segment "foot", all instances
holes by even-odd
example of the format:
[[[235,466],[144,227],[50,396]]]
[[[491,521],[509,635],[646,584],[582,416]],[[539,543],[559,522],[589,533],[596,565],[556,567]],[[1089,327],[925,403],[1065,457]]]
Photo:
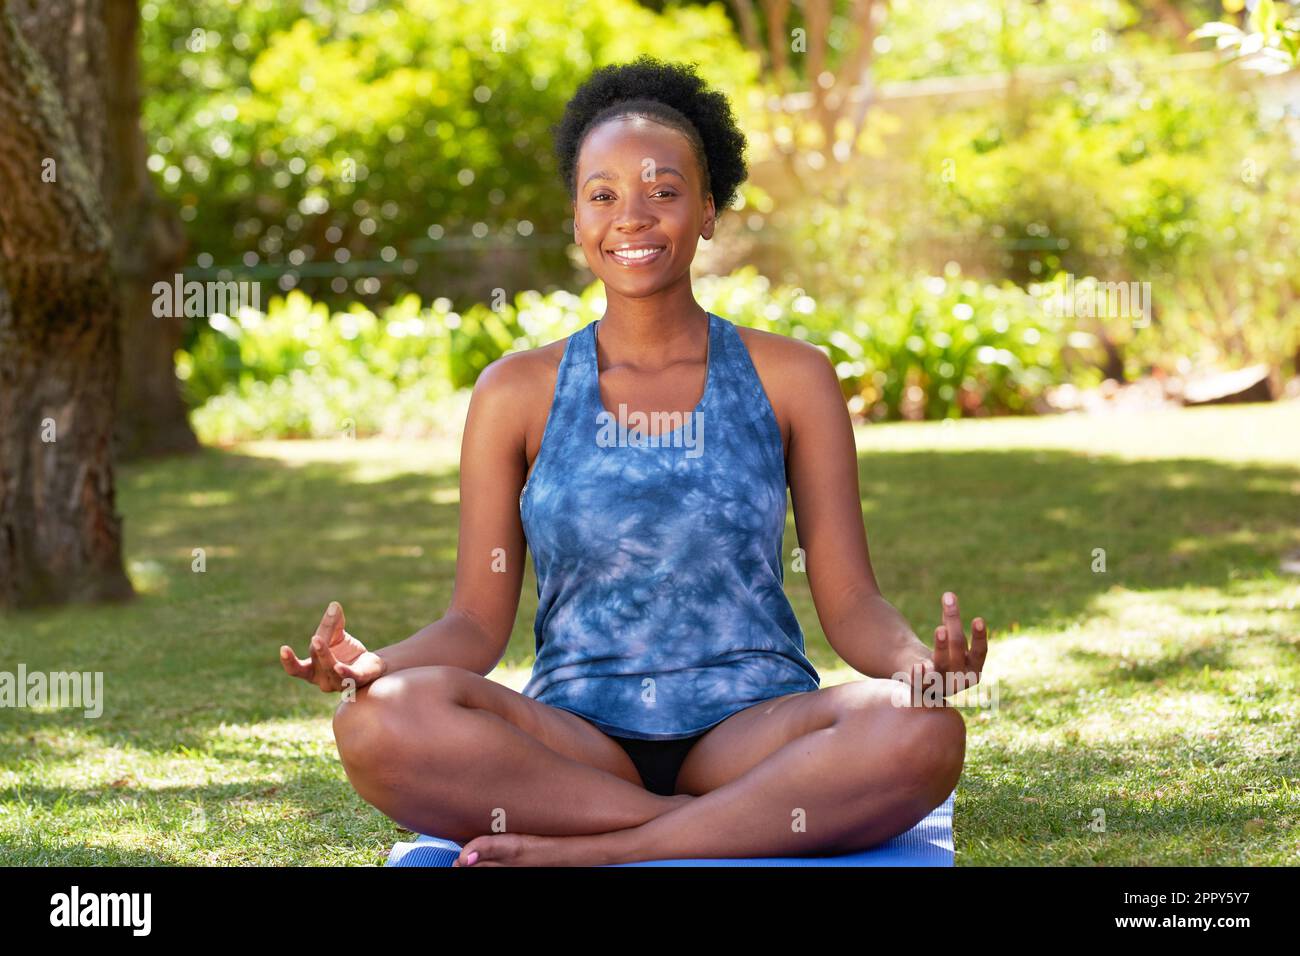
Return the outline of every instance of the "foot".
[[[560,836],[513,833],[490,834],[474,838],[464,845],[453,866],[590,866],[621,862],[632,862],[627,850],[628,835],[637,828],[610,832],[611,833]],[[694,795],[678,794],[670,798],[680,806],[694,799]]]
[[[566,848],[564,844],[585,837],[563,836],[546,836],[526,834],[503,833],[478,837],[466,843],[453,866],[548,866],[581,865],[574,862],[573,848]]]

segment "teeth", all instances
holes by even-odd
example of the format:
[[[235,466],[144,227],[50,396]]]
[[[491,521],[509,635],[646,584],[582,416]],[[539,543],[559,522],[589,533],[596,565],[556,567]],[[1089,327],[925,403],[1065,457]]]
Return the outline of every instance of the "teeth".
[[[631,249],[616,250],[612,253],[620,258],[637,259],[644,258],[659,251],[661,247],[655,248]]]

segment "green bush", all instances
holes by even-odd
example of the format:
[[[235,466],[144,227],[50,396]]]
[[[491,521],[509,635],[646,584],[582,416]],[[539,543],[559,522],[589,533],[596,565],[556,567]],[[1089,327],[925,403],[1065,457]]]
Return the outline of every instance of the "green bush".
[[[1082,322],[1079,327],[1104,338],[1124,357],[1124,373],[1131,378],[1154,366],[1179,373],[1201,363],[1287,362],[1300,344],[1300,212],[1300,170],[1281,124],[1282,106],[1236,88],[1233,74],[1208,73],[1178,76],[1117,76],[1032,105],[1021,114],[1000,117],[990,111],[965,111],[932,126],[922,149],[923,167],[931,172],[925,219],[973,251],[1000,245],[1003,257],[993,267],[1021,284],[1062,272],[1112,281],[1150,282],[1154,317],[1149,326],[1119,318]]]
[[[745,268],[728,277],[701,281],[701,300],[713,311],[742,324],[805,340],[821,348],[833,362],[852,413],[873,420],[1020,413],[1031,410],[1031,401],[1047,387],[1068,380],[1062,353],[1068,344],[1062,320],[1047,313],[1038,300],[1010,283],[995,285],[961,277],[959,268],[952,263],[945,275],[878,276],[861,295],[816,300],[801,289],[787,286],[768,289],[766,279]],[[1092,374],[1084,368],[1082,382]]]
[[[447,374],[449,303],[441,299],[424,309],[414,295],[405,297],[378,315],[358,304],[331,316],[328,307],[295,290],[286,296],[273,298],[265,314],[246,308],[237,317],[213,316],[209,321],[210,332],[200,336],[192,350],[179,353],[176,365],[190,401],[199,405],[234,383],[250,386],[255,382],[270,384],[296,372],[319,373],[333,380],[356,380],[369,376],[391,382],[400,389],[431,381],[450,391]]]
[[[550,129],[579,82],[596,66],[648,53],[667,59],[694,59],[708,82],[737,94],[755,81],[756,63],[744,54],[721,5],[687,6],[660,13],[629,0],[592,4],[569,0],[447,2],[443,0],[319,0],[309,6],[259,0],[194,0],[184,3],[143,4],[144,123],[158,189],[179,206],[194,254],[207,253],[220,265],[285,275],[315,298],[342,300],[330,277],[367,278],[365,293],[391,300],[406,290],[437,288],[436,275],[467,242],[548,242],[534,272],[541,286],[568,280],[572,270],[561,246],[550,242],[571,210],[552,157]],[[747,97],[736,96],[738,112],[749,109]],[[417,258],[434,268],[416,269]]]
[[[603,286],[598,281],[579,294],[526,292],[495,310],[480,304],[459,315],[443,299],[424,309],[412,296],[377,315],[358,305],[336,314],[297,291],[272,300],[265,315],[248,309],[233,319],[217,317],[192,351],[179,354],[178,368],[195,403],[194,423],[204,441],[224,442],[247,439],[449,433],[462,422],[465,391],[487,365],[506,353],[538,347],[565,337],[604,314]],[[773,285],[750,266],[727,276],[700,279],[697,292],[704,307],[734,322],[807,341],[821,348],[834,364],[852,412],[873,419],[1023,413],[1043,388],[1063,380],[1063,329],[1025,291],[961,278],[955,267],[945,276],[920,276],[902,281],[881,279],[862,297],[818,302],[799,288]]]
[[[401,387],[376,375],[358,374],[335,376],[318,367],[310,372],[299,368],[274,381],[249,380],[231,386],[192,412],[192,422],[202,442],[221,444],[244,440],[311,438],[317,439],[356,438],[378,435],[419,437],[455,435],[464,422],[467,393],[449,392],[444,381],[432,379]]]

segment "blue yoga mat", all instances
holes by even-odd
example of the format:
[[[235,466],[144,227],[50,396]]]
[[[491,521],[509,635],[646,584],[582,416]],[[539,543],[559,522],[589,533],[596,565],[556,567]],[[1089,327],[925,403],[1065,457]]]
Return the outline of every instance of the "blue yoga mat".
[[[742,866],[749,867],[778,866],[934,866],[949,867],[954,865],[952,818],[955,792],[910,830],[870,849],[848,854],[829,856],[802,856],[763,858],[705,858],[643,861],[611,865],[618,866]],[[396,843],[388,858],[386,866],[421,867],[451,867],[463,847],[454,841],[421,834],[415,841]]]

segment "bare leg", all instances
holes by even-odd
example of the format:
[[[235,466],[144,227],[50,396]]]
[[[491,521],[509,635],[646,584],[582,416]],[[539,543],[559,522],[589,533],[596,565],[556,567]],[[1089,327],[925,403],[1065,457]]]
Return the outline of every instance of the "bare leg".
[[[619,830],[639,825],[694,799],[687,795],[663,796],[646,791],[631,760],[615,742],[577,715],[544,705],[461,667],[404,668],[359,690],[354,701],[340,703],[334,718],[334,733],[343,765],[358,794],[385,814],[414,832],[433,833],[462,843],[476,836],[503,830],[551,834],[580,834]]]
[[[516,832],[478,837],[465,845],[456,865],[465,865],[474,852],[477,865],[593,865],[654,859],[777,856],[845,852],[873,846],[914,826],[951,793],[960,776],[965,750],[965,724],[956,708],[894,707],[891,697],[895,681],[865,680],[770,701],[732,716],[704,737],[683,766],[680,786],[704,785],[731,772],[737,776],[685,805],[631,828],[604,834],[552,837]],[[765,757],[755,752],[776,740],[777,748]]]

